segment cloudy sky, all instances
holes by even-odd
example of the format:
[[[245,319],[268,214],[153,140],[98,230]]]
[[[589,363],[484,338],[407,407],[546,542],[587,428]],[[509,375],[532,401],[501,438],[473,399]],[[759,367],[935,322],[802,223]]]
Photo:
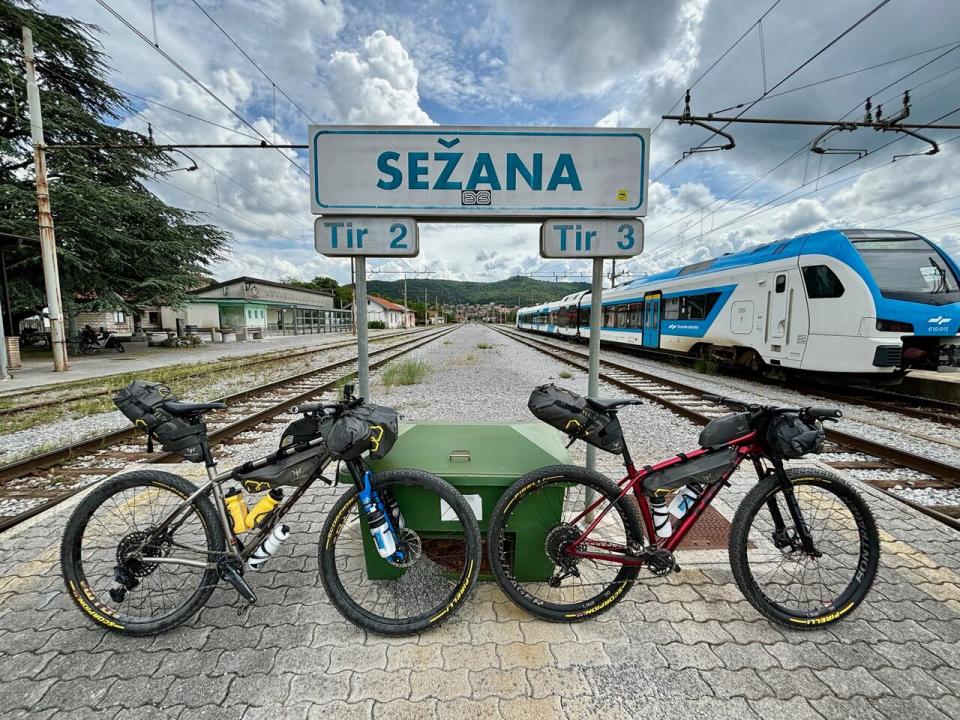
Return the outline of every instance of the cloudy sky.
[[[223,100],[219,103],[93,0],[49,0],[45,9],[99,25],[118,88],[128,93],[137,112],[124,124],[143,133],[151,122],[158,142],[246,143],[259,133],[277,143],[305,143],[308,116],[318,123],[612,126],[653,128],[646,252],[626,266],[635,276],[821,227],[868,226],[919,231],[960,256],[960,182],[957,171],[960,130],[930,132],[942,144],[938,156],[892,157],[923,151],[927,146],[912,138],[865,129],[832,137],[830,146],[870,151],[862,158],[849,154],[814,155],[806,150],[818,128],[734,125],[737,147],[733,151],[695,154],[677,163],[683,151],[707,141],[707,131],[660,120],[692,85],[694,113],[715,112],[763,98],[747,112],[747,117],[858,118],[868,95],[889,116],[897,112],[904,89],[912,92],[914,121],[960,123],[960,4],[953,0],[891,0],[812,61],[804,64],[882,0],[489,0],[481,2],[426,0],[157,0],[155,17],[149,0],[106,0],[107,4]],[[219,279],[244,274],[270,278],[328,276],[349,280],[349,261],[324,258],[314,253],[305,154],[272,150],[208,150],[192,152],[200,170],[170,174],[152,188],[170,204],[202,211],[236,236],[229,259],[213,269]],[[421,257],[410,261],[372,261],[383,270],[428,269],[450,279],[498,280],[521,272],[547,278],[589,273],[586,262],[549,262],[537,256],[536,225],[421,224]]]

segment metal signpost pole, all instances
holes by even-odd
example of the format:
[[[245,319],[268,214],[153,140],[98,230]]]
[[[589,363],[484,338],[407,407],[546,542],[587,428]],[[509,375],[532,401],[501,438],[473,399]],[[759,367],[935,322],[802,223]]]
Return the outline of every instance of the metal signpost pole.
[[[366,256],[356,256],[354,260],[356,281],[354,304],[357,333],[358,361],[358,375],[359,393],[361,397],[369,398],[369,373],[368,340],[366,270]]]
[[[599,369],[600,335],[602,304],[603,258],[593,258],[593,264],[590,314],[589,323],[590,334],[589,341],[588,382],[588,397],[596,397],[599,390]],[[596,449],[592,444],[587,444],[586,455],[586,465],[589,470],[596,470]]]
[[[3,322],[0,319],[0,382],[10,379],[8,373],[8,366],[6,341]],[[2,312],[2,308],[0,308],[0,312]]]
[[[36,78],[35,61],[31,30],[24,26],[22,30],[26,71],[27,92],[35,165],[36,189],[41,247],[41,255],[49,317],[55,371],[61,372],[69,369],[63,320],[54,228],[50,206],[45,157],[45,146],[39,92]]]

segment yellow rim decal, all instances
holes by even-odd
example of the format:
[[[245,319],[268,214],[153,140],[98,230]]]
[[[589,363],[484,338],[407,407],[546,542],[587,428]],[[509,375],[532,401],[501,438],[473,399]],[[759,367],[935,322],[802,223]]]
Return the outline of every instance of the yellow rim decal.
[[[108,627],[123,630],[124,626],[110,620],[105,617],[92,608],[81,595],[72,580],[69,583],[71,591],[75,599],[83,611],[90,617],[99,623]]]
[[[356,498],[354,498],[344,506],[334,519],[329,533],[327,537],[327,541],[325,546],[328,550],[332,545],[333,541],[338,537],[346,512],[356,505]]]
[[[587,610],[576,613],[569,613],[565,614],[565,617],[570,618],[578,618],[587,616],[599,612],[612,603],[623,593],[627,586],[627,583],[621,583],[617,590],[612,593],[611,596],[596,606]]]
[[[819,618],[804,619],[788,618],[791,622],[796,624],[811,625],[815,625],[824,624],[835,620],[852,609],[854,604],[851,602],[844,607],[834,612]]]
[[[473,571],[473,560],[471,559],[468,564],[466,577],[461,587],[454,596],[448,605],[436,615],[430,619],[431,624],[449,613],[457,604],[463,596],[470,584]]]

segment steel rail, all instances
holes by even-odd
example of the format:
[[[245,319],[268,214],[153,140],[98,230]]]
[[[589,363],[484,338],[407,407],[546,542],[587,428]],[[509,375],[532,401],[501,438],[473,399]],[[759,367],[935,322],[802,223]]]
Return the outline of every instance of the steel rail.
[[[827,439],[838,444],[887,460],[916,471],[950,480],[960,485],[960,467],[834,429],[825,429]],[[694,409],[634,386],[606,373],[600,373],[604,380],[627,391],[656,402],[699,425],[705,425],[711,417]],[[601,365],[698,397],[708,392],[693,386],[659,377],[613,361],[601,359]],[[532,341],[528,338],[500,328],[495,328],[499,332],[543,353],[584,370],[586,365],[562,356],[561,352],[582,358],[585,354],[575,350],[557,347],[551,343]]]
[[[9,481],[30,473],[50,468],[63,462],[109,446],[127,438],[139,435],[140,431],[132,427],[126,427],[40,454],[21,459],[0,467],[0,486]],[[311,376],[336,369],[357,362],[357,357],[353,356],[321,367],[304,371],[223,397],[215,400],[229,404],[248,399],[249,397],[271,391],[282,386],[305,379]],[[370,355],[375,355],[423,340],[424,336],[418,336],[384,348],[379,348]],[[431,334],[426,339],[434,339],[439,335]]]
[[[294,405],[310,399],[334,386],[344,378],[354,373],[347,373],[253,413],[208,434],[211,447],[215,447],[227,439],[284,412]],[[63,492],[53,497],[47,502],[36,506],[16,515],[0,519],[0,533],[15,526],[24,521],[41,513],[90,488],[92,484]],[[420,336],[413,341],[398,344],[378,350],[378,354],[400,349],[397,353],[383,357],[371,363],[370,368],[377,368],[398,357],[436,340],[456,330],[457,325],[424,337]],[[147,464],[157,464],[175,462],[179,456],[174,452],[159,452]],[[357,360],[355,359],[333,363],[321,371],[329,372]],[[270,383],[257,389],[264,392],[275,387],[276,383]],[[133,434],[140,434],[139,430],[131,428]],[[252,389],[244,394],[252,394]]]
[[[338,349],[356,344],[356,339],[351,339],[323,345],[310,349],[301,348],[291,354],[283,354],[280,350],[253,356],[246,360],[241,356],[237,358],[238,363],[224,367],[203,369],[177,377],[174,381],[200,377],[220,372],[228,372],[273,362],[281,362],[328,350]],[[98,391],[64,397],[54,397],[47,400],[12,407],[0,408],[0,416],[13,414],[43,407],[51,402],[66,403],[89,399],[115,392],[111,388]],[[40,393],[52,393],[59,389],[68,389],[74,383],[89,383],[91,378],[67,383],[35,387],[8,394],[0,394],[0,400],[8,400],[28,395],[34,396]],[[416,330],[375,336],[371,342],[421,333],[425,330]],[[131,371],[96,378],[101,381],[109,381],[111,377],[131,374]],[[228,362],[222,359],[213,362]],[[177,366],[166,366],[172,368]]]

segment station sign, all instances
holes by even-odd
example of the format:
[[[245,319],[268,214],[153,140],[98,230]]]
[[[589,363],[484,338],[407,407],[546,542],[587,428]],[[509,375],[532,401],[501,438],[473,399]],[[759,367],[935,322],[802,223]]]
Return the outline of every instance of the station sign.
[[[419,235],[417,222],[410,218],[393,218],[350,216],[328,216],[324,215],[315,219],[315,246],[317,251],[325,256],[416,257],[419,251]]]
[[[546,258],[609,258],[632,257],[643,252],[644,225],[641,219],[621,219],[561,218],[548,220],[541,225],[540,242],[540,256]]]
[[[480,221],[569,217],[634,217],[646,215],[650,129],[598,128],[538,128],[431,126],[313,126],[309,130],[312,213],[372,216],[409,216],[416,219],[439,218]]]

